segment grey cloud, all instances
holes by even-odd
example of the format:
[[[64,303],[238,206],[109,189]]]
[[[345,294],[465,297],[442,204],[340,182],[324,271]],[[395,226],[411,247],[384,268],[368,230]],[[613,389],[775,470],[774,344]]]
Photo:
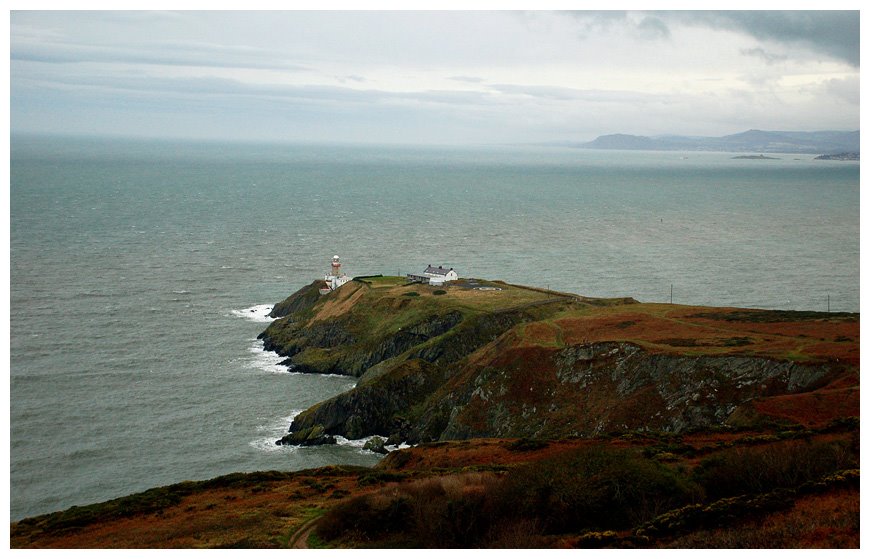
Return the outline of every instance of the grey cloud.
[[[454,76],[447,78],[454,81],[468,83],[481,83],[485,81],[483,78],[471,76]]]
[[[645,15],[638,23],[634,23],[636,18],[630,18],[627,11],[583,11],[569,12],[577,21],[580,25],[581,37],[596,31],[608,31],[614,26],[628,24],[638,37],[648,40],[657,40],[669,38],[671,34],[667,23],[656,15]]]
[[[54,89],[86,88],[95,90],[124,92],[139,96],[160,96],[173,95],[178,97],[197,96],[226,97],[241,97],[317,103],[350,103],[365,104],[389,102],[409,102],[454,105],[479,105],[487,102],[490,94],[474,91],[449,91],[431,90],[415,92],[398,92],[369,89],[362,89],[325,85],[297,85],[251,84],[224,78],[162,78],[127,76],[42,76],[36,75],[28,79],[19,80],[19,87],[45,88]]]
[[[194,66],[236,68],[277,69],[287,71],[308,71],[308,68],[287,61],[277,54],[263,49],[189,42],[167,41],[137,45],[133,44],[123,44],[108,46],[88,45],[64,42],[13,41],[10,56],[11,60],[31,61],[64,64],[90,62],[111,63],[146,64],[177,66]]]
[[[748,49],[741,49],[740,53],[745,56],[756,57],[762,59],[768,64],[773,64],[787,60],[790,58],[786,55],[771,53],[768,51],[759,47]]]
[[[635,27],[642,38],[659,39],[670,35],[669,25],[701,25],[716,29],[726,29],[741,32],[760,40],[773,41],[783,44],[802,44],[817,52],[836,58],[858,68],[860,61],[860,20],[858,11],[825,11],[821,10],[787,11],[703,11],[650,11]],[[616,24],[632,23],[627,12],[615,11],[581,11],[569,13],[579,22],[581,36],[596,30],[606,30]]]
[[[492,89],[501,93],[516,95],[522,95],[545,99],[561,101],[578,100],[582,95],[582,91],[570,88],[547,86],[533,86],[510,84],[496,84],[491,86]]]
[[[670,37],[670,31],[667,25],[660,19],[656,17],[647,16],[638,24],[637,28],[643,38],[652,40],[657,39],[666,39]]]
[[[627,11],[609,10],[600,11],[590,10],[588,11],[577,11],[565,12],[580,22],[584,32],[590,32],[599,29],[607,29],[614,25],[623,23],[628,20],[628,15]]]
[[[609,103],[607,102],[619,103],[628,102],[633,103],[656,102],[667,102],[667,97],[660,95],[641,92],[610,90],[584,90],[572,88],[547,86],[533,86],[510,84],[497,84],[491,86],[491,89],[507,94],[527,96],[542,99],[558,101],[579,101]]]
[[[860,78],[833,79],[827,80],[824,85],[826,92],[832,96],[859,107],[860,101]]]
[[[662,12],[657,14],[663,17],[718,28],[742,31],[758,39],[775,41],[785,44],[803,44],[818,52],[829,55],[858,67],[860,62],[860,20],[858,11],[700,11],[696,12]]]

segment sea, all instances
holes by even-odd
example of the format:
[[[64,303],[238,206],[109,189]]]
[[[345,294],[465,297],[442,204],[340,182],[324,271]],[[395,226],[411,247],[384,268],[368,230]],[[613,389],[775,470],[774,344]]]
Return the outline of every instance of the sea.
[[[302,448],[274,445],[300,410],[354,387],[353,377],[299,374],[280,365],[277,354],[265,352],[256,336],[268,326],[270,306],[329,271],[332,255],[339,255],[348,275],[404,274],[439,265],[455,268],[461,276],[492,279],[597,297],[630,297],[646,302],[822,311],[859,311],[859,163],[814,160],[812,155],[769,155],[778,159],[735,159],[732,153],[608,151],[539,146],[416,147],[412,146],[270,144],[12,136],[10,163],[10,516],[12,520],[102,501],[186,480],[203,480],[234,472],[305,469],[336,463],[373,466],[381,456],[362,449],[364,441],[341,440],[337,446]]]

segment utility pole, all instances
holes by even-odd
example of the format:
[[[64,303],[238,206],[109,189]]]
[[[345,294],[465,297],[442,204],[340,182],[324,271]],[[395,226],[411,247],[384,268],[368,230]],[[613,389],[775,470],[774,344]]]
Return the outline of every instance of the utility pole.
[[[828,293],[827,298],[827,312],[830,312],[830,296]]]
[[[673,284],[670,284],[670,304],[673,304]]]

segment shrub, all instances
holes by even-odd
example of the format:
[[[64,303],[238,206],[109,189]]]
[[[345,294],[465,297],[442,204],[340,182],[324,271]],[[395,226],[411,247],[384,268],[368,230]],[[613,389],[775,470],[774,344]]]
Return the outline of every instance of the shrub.
[[[358,479],[357,484],[361,487],[388,482],[394,482],[404,480],[408,474],[403,472],[394,472],[379,470],[374,470],[361,475]]]
[[[608,530],[629,528],[650,519],[663,512],[695,500],[699,493],[696,487],[667,467],[632,451],[595,446],[576,450],[551,459],[519,467],[509,473],[497,498],[499,505],[529,518],[538,518],[548,533],[573,533],[590,530]]]
[[[481,542],[483,547],[490,548],[515,549],[526,549],[547,547],[540,522],[536,519],[518,518],[514,519],[504,519],[493,522],[487,534]]]
[[[693,473],[693,477],[705,490],[708,498],[715,499],[737,495],[762,493],[781,487],[790,488],[856,464],[855,458],[846,444],[826,442],[814,442],[799,440],[790,440],[761,446],[731,448],[703,460]]]
[[[433,295],[444,295],[448,292],[447,291],[442,289],[438,289],[433,292]]]
[[[518,452],[524,452],[537,450],[545,448],[549,446],[549,442],[538,439],[522,438],[506,444],[506,448],[511,451]]]
[[[323,540],[330,541],[351,533],[363,539],[374,539],[393,532],[401,532],[407,529],[410,512],[410,507],[407,499],[400,495],[394,496],[380,492],[372,495],[361,496],[340,503],[324,515],[318,523],[314,533]]]
[[[417,297],[421,295],[418,292],[414,291],[410,291],[403,293],[404,296],[411,297]]]
[[[416,547],[435,547],[442,548],[471,547],[488,533],[492,516],[490,497],[492,488],[497,482],[496,475],[489,473],[467,473],[432,478],[399,484],[391,484],[372,494],[352,499],[333,508],[319,522],[315,533],[324,540],[329,541],[342,537],[369,539],[399,537]]]
[[[411,504],[414,520],[411,531],[419,545],[432,548],[465,548],[474,546],[488,531],[492,517],[490,500],[491,490],[497,480],[493,474],[479,473],[453,475],[414,482],[406,488]]]

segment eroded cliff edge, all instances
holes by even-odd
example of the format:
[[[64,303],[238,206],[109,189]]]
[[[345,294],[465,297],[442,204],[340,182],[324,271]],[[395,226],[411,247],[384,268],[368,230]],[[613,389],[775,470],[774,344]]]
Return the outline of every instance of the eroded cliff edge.
[[[297,416],[284,443],[326,442],[334,435],[357,438],[376,434],[410,442],[479,437],[527,437],[554,438],[643,429],[675,432],[763,422],[821,424],[835,417],[858,414],[859,316],[851,313],[817,313],[697,307],[639,303],[631,299],[595,299],[496,282],[466,280],[441,288],[405,284],[402,278],[373,278],[351,282],[324,297],[317,294],[315,282],[275,306],[277,319],[261,335],[266,347],[286,357],[286,364],[302,372],[353,375],[360,379],[355,389],[316,405]]]

